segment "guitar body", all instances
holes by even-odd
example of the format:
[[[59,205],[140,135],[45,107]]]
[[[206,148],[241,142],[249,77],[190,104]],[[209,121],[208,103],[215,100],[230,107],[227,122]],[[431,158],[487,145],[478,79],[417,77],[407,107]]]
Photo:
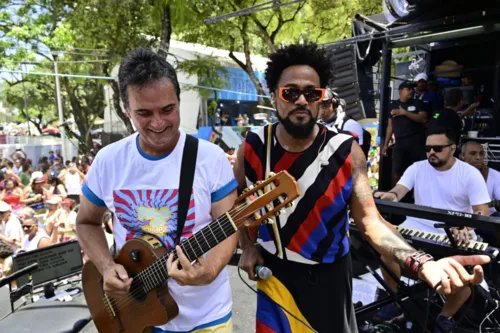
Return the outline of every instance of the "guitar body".
[[[141,333],[148,327],[163,325],[178,315],[179,311],[177,304],[168,292],[168,287],[166,282],[145,295],[138,292],[133,285],[128,295],[121,299],[106,298],[103,289],[103,278],[96,266],[90,260],[83,265],[82,280],[85,298],[96,327],[99,332],[114,333],[122,332],[127,333]],[[144,236],[126,242],[115,259],[115,262],[123,266],[132,278],[168,252],[157,239],[151,236]],[[138,294],[139,296],[131,297]]]

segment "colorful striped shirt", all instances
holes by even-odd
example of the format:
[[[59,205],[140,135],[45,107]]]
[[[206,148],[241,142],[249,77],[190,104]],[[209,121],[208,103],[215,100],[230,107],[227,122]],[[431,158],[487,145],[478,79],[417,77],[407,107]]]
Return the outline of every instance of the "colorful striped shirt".
[[[268,134],[268,126],[272,126],[269,169],[276,173],[286,169],[297,180],[301,195],[294,200],[294,205],[275,218],[275,225],[260,225],[258,232],[258,241],[265,250],[283,259],[310,264],[331,263],[349,252],[348,225],[349,221],[347,204],[352,192],[351,146],[354,139],[351,134],[319,124],[320,130],[312,145],[303,152],[293,153],[286,151],[277,140],[275,135],[277,124],[265,126],[247,134],[244,148],[246,181],[248,185],[265,178],[270,170],[266,171]]]

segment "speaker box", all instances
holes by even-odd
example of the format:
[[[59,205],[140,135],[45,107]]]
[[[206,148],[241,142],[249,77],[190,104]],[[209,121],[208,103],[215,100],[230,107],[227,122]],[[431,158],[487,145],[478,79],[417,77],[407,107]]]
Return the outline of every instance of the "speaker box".
[[[356,120],[367,118],[360,92],[361,91],[358,76],[358,71],[356,59],[356,51],[353,45],[341,46],[339,47],[334,45],[329,50],[332,62],[333,74],[329,86],[338,94],[340,98],[344,99],[346,103],[346,114]]]

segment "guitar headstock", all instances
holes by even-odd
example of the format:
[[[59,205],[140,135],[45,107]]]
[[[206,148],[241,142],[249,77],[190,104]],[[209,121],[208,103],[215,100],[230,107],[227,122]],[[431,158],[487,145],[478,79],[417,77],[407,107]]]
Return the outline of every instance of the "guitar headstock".
[[[271,173],[267,179],[258,182],[254,185],[246,188],[236,201],[236,207],[232,216],[234,222],[238,228],[243,227],[255,227],[262,223],[268,223],[272,222],[271,217],[279,214],[282,209],[289,207],[293,204],[293,200],[297,198],[300,194],[297,182],[287,171],[282,171],[277,174]]]

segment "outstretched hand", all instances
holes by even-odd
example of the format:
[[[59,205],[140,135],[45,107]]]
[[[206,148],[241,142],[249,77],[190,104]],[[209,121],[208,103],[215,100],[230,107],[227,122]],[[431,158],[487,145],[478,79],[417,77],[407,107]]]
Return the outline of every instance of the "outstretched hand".
[[[484,278],[484,272],[481,266],[490,262],[490,257],[483,255],[472,255],[470,256],[456,256],[444,258],[437,261],[429,261],[424,264],[419,274],[419,278],[426,282],[433,288],[438,287],[436,291],[442,294],[452,294],[462,287],[476,285],[482,282]],[[468,273],[464,266],[474,266],[474,271],[472,275]]]

